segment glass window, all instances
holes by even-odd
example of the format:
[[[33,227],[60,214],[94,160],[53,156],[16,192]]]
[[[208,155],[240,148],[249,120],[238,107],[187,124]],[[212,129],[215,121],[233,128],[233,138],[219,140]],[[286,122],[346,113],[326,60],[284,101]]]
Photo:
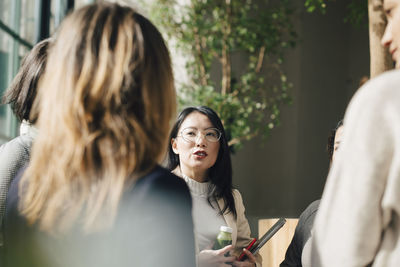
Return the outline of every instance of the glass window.
[[[0,96],[3,96],[6,90],[19,68],[21,59],[29,50],[28,44],[32,44],[34,39],[35,19],[35,1],[27,0],[2,0],[0,3],[0,18],[2,26],[0,30]],[[0,144],[5,142],[16,136],[18,133],[18,123],[16,118],[13,114],[9,105],[0,105]],[[20,39],[26,40],[25,44],[21,44]]]
[[[10,26],[10,13],[13,0],[3,0],[1,1],[0,2],[0,20],[7,25]]]
[[[35,17],[36,5],[38,4],[39,0],[31,1],[33,0],[19,0],[21,4],[19,8],[20,8],[20,17],[19,34],[21,38],[27,41],[32,44],[34,44],[35,34],[35,23],[36,18]]]
[[[0,96],[2,96],[18,70],[22,58],[26,55],[30,48],[35,42],[37,28],[41,18],[38,17],[38,10],[43,0],[0,0],[0,92]],[[15,137],[18,133],[18,129],[19,123],[8,105],[0,105],[0,144],[1,144]],[[68,0],[51,0],[50,33],[53,33],[67,12],[67,4]],[[85,1],[91,2],[90,0]]]
[[[94,0],[75,0],[75,8],[78,8],[88,4],[90,4],[98,1]]]
[[[16,73],[20,64],[22,57],[28,52],[28,48],[21,45],[10,36],[0,30],[0,67],[2,71],[0,73],[0,95],[2,96]],[[2,139],[9,139],[17,135],[17,121],[15,117],[12,113],[10,107],[7,105],[0,105],[0,135],[1,139],[0,142],[5,141]]]

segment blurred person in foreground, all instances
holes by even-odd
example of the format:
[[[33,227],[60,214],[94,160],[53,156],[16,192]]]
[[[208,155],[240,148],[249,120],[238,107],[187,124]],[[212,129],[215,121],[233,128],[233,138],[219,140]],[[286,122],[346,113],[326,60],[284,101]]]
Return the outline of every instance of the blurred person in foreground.
[[[0,238],[0,263],[3,258],[3,229],[2,224],[5,211],[6,199],[10,185],[19,170],[29,162],[31,147],[34,140],[37,134],[37,130],[35,126],[37,119],[37,114],[31,111],[32,105],[37,94],[37,87],[39,80],[44,72],[47,59],[48,49],[51,42],[50,39],[45,39],[34,46],[23,59],[19,70],[2,98],[2,104],[10,104],[13,112],[21,123],[19,136],[0,146]]]
[[[197,259],[199,267],[230,266],[229,262],[234,266],[261,266],[261,257],[258,253],[254,255],[244,248],[252,241],[250,229],[245,213],[245,209],[240,192],[232,187],[232,170],[229,146],[221,120],[215,111],[205,106],[185,108],[179,115],[171,131],[168,155],[168,168],[186,182],[190,189],[193,201],[193,217],[195,229]],[[217,250],[212,249],[221,225],[232,227],[232,244]],[[236,257],[243,251],[247,254],[247,259],[239,262]],[[229,256],[224,256],[231,252]]]
[[[400,137],[400,63],[400,0],[384,0],[384,10],[387,16],[388,22],[382,42],[389,50],[396,63],[397,70],[389,71],[367,82],[356,94],[350,103],[345,115],[344,122],[346,129],[343,135],[343,141],[330,171],[315,223],[315,231],[313,236],[312,257],[313,266],[331,266],[337,267],[358,266],[389,267],[400,266]]]
[[[27,170],[15,179],[10,188],[5,219],[5,238],[7,266],[70,266],[78,267],[105,266],[171,266],[195,266],[194,241],[190,191],[184,181],[158,165],[164,154],[168,140],[169,124],[175,112],[175,93],[169,53],[161,35],[151,22],[131,8],[104,2],[86,6],[73,12],[62,23],[50,52],[46,69],[34,106],[39,112],[38,124],[39,132],[32,149],[31,160]]]
[[[311,266],[311,239],[314,221],[320,204],[320,199],[319,199],[312,202],[301,214],[298,221],[293,238],[286,252],[284,261],[280,265],[280,267],[302,267]],[[328,138],[327,149],[329,161],[329,165],[331,166],[341,142],[344,127],[342,120],[338,122],[336,127],[332,129]]]

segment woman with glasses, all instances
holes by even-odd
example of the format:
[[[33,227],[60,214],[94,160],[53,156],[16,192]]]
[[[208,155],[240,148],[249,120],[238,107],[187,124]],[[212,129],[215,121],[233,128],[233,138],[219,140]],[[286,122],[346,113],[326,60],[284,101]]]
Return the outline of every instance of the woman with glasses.
[[[244,213],[245,209],[242,198],[238,190],[232,188],[232,171],[230,153],[223,125],[219,117],[211,108],[204,106],[198,107],[188,107],[180,113],[171,131],[168,155],[168,168],[175,174],[183,178],[189,186],[193,201],[193,214],[198,266],[228,266],[228,262],[235,266],[261,266],[261,255],[252,255],[249,251],[245,250],[247,257],[246,261],[237,261],[237,257],[250,242],[250,228]],[[228,226],[232,228],[232,244],[219,250],[211,250],[219,232],[220,226]],[[230,256],[225,256],[228,251]]]

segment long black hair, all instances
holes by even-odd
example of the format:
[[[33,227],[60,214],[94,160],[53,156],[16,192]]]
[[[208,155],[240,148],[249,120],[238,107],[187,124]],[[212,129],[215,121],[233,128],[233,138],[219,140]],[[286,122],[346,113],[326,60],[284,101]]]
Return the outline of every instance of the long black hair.
[[[215,163],[208,171],[209,180],[214,186],[210,187],[208,194],[208,203],[214,208],[211,201],[223,198],[225,205],[221,211],[221,215],[227,211],[232,212],[235,218],[237,216],[232,189],[233,191],[232,180],[232,167],[229,147],[223,125],[219,117],[215,111],[206,106],[199,106],[197,107],[187,107],[179,114],[170,134],[170,140],[175,139],[182,124],[188,115],[194,112],[198,112],[207,116],[213,126],[221,132],[220,146],[217,158]],[[171,141],[168,148],[168,160],[167,169],[174,170],[180,163],[179,156],[173,152]]]

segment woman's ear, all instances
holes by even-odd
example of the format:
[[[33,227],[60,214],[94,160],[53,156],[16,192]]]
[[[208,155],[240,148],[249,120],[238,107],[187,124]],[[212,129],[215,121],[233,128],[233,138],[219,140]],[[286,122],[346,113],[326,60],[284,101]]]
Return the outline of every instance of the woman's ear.
[[[172,149],[175,154],[179,155],[179,152],[177,147],[177,143],[175,138],[172,138],[171,141],[171,145]]]

